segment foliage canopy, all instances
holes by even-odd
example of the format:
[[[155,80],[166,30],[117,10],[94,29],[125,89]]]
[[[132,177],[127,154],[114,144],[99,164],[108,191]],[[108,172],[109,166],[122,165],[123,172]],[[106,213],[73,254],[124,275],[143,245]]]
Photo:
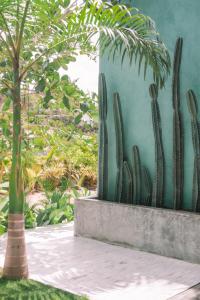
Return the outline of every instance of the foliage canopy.
[[[120,52],[122,61],[127,54],[131,63],[134,59],[138,62],[139,70],[143,61],[145,75],[148,64],[152,68],[155,81],[162,86],[169,71],[170,62],[168,53],[163,43],[159,40],[159,36],[155,28],[153,21],[148,17],[140,13],[137,9],[118,4],[112,5],[107,2],[86,1],[82,4],[63,0],[58,1],[42,0],[6,0],[0,2],[0,59],[1,83],[7,88],[12,88],[13,76],[12,67],[16,60],[19,60],[20,66],[20,80],[32,82],[38,79],[38,73],[42,74],[50,62],[51,64],[51,70],[56,69],[66,63],[65,59],[71,55],[71,60],[77,54],[77,50],[85,51],[87,52],[92,49],[91,38],[96,35],[96,47],[100,44],[101,55],[107,50],[111,58],[115,58],[116,54]],[[39,78],[38,92],[44,90],[45,86],[45,82],[44,78]],[[47,99],[51,97],[50,92],[46,94]]]

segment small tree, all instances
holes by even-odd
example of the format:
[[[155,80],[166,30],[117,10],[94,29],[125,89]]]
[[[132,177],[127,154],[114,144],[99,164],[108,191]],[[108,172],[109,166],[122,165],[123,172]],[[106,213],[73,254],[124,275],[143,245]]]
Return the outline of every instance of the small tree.
[[[4,67],[4,71],[1,75],[2,94],[12,99],[13,109],[13,129],[12,162],[10,178],[9,201],[8,232],[7,248],[3,276],[9,278],[25,278],[29,275],[25,249],[23,208],[24,202],[24,189],[21,159],[22,126],[21,119],[21,98],[22,88],[27,84],[35,83],[38,77],[33,75],[40,71],[45,60],[56,60],[62,67],[62,61],[57,59],[65,55],[66,51],[74,51],[78,49],[88,49],[92,37],[98,32],[96,47],[100,44],[101,53],[115,57],[117,53],[121,55],[122,62],[126,54],[132,63],[133,58],[139,61],[139,69],[143,61],[145,73],[148,65],[152,68],[156,83],[162,86],[168,73],[170,64],[168,54],[164,46],[158,39],[158,35],[151,19],[141,14],[135,8],[131,9],[124,5],[117,5],[104,2],[87,1],[83,4],[77,5],[67,0],[2,0],[0,4],[0,67]],[[41,91],[41,85],[45,82],[38,82],[38,91]],[[50,91],[46,95],[46,102],[50,97]]]

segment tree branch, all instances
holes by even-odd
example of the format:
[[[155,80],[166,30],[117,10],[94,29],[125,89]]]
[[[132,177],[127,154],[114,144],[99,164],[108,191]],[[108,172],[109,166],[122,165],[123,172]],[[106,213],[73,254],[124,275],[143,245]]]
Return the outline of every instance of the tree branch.
[[[19,36],[18,38],[16,50],[17,50],[17,53],[19,56],[20,52],[21,46],[24,30],[24,28],[25,24],[28,11],[30,3],[30,0],[27,0],[26,3],[23,16],[22,19],[20,28],[19,32]]]
[[[0,16],[1,16],[5,26],[6,30],[8,34],[8,37],[10,41],[11,46],[13,50],[14,55],[16,50],[15,47],[14,43],[9,27],[7,21],[2,12],[0,12]]]
[[[2,83],[8,88],[12,91],[13,89],[14,88],[10,86],[9,83],[8,83],[4,80],[2,80]]]
[[[82,3],[80,2],[77,3],[77,1],[75,1],[70,4],[72,5],[67,6],[69,7],[65,9],[62,15],[61,21],[62,20],[66,17],[66,16],[72,12],[73,12],[73,9],[77,7],[81,8],[80,7],[86,2],[83,1]]]
[[[20,30],[19,25],[19,10],[20,6],[19,5],[19,0],[17,2],[16,18],[16,43],[17,43],[19,36],[19,28]]]
[[[2,34],[2,32],[0,32],[0,38],[2,42],[3,42],[5,46],[12,61],[13,63],[14,59],[12,52],[9,47],[9,45],[3,37]]]
[[[33,61],[28,65],[25,68],[21,73],[19,78],[20,80],[21,81],[24,77],[28,70],[38,61],[49,52],[53,49],[60,45],[61,44],[77,37],[81,37],[79,36],[83,35],[87,33],[88,35],[88,30],[84,32],[82,32],[79,34],[72,36],[57,43],[51,47],[46,50]]]

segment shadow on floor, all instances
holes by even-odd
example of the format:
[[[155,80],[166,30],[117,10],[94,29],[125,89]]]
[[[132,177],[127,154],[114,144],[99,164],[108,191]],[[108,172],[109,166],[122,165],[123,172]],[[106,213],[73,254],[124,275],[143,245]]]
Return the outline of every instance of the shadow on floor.
[[[62,289],[68,290],[77,294],[88,295],[90,299],[115,300],[140,300],[144,299],[151,300],[161,300],[167,299],[179,293],[196,284],[200,281],[200,265],[193,264],[174,259],[164,257],[135,250],[111,245],[89,239],[73,236],[73,225],[67,225],[43,227],[27,231],[26,238],[28,246],[29,266],[31,278],[35,279]],[[0,244],[5,249],[5,242]]]

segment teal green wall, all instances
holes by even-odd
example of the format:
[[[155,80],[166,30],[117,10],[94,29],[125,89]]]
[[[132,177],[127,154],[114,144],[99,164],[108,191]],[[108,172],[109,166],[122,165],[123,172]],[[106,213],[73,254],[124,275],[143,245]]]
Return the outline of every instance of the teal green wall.
[[[134,0],[132,3],[154,19],[157,25],[158,30],[168,49],[172,58],[177,37],[183,37],[183,53],[181,71],[181,108],[184,120],[185,150],[185,169],[184,192],[184,209],[191,209],[193,166],[193,151],[191,135],[190,118],[187,107],[185,94],[188,89],[192,87],[197,95],[200,110],[200,33],[199,26],[200,0]],[[114,64],[103,57],[100,62],[100,71],[106,74],[108,90],[108,107],[109,115],[108,119],[109,141],[109,199],[113,201],[116,181],[115,137],[114,123],[112,105],[112,98],[113,92],[118,91],[121,97],[122,110],[125,132],[125,148],[127,159],[131,164],[131,150],[133,145],[138,145],[140,149],[142,163],[149,168],[152,177],[153,179],[155,165],[154,150],[154,141],[151,114],[150,98],[148,93],[149,85],[152,81],[150,71],[145,82],[142,75],[138,77],[137,66],[133,65],[130,67],[127,62],[121,67],[120,62],[116,60]],[[172,207],[173,199],[172,153],[172,102],[171,75],[164,88],[159,94],[159,104],[161,113],[163,138],[166,162],[166,182],[165,207]]]

